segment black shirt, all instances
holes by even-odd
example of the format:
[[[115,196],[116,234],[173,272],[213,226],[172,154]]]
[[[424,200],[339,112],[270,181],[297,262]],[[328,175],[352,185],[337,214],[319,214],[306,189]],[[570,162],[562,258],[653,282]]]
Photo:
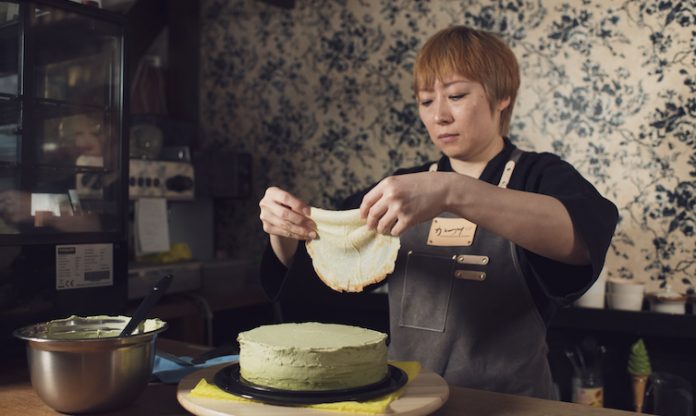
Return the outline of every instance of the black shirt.
[[[559,306],[572,302],[583,294],[593,283],[603,268],[605,258],[618,218],[618,212],[614,204],[600,195],[598,191],[571,165],[551,153],[524,152],[515,167],[507,188],[553,196],[566,207],[575,228],[587,246],[591,261],[591,265],[579,266],[562,263],[536,254],[518,246],[520,264],[535,302],[544,320],[548,323]],[[261,279],[264,287],[271,297],[278,297],[282,284],[284,292],[290,286],[300,285],[308,292],[315,290],[313,296],[335,296],[330,289],[317,287],[323,285],[311,266],[311,262],[303,244],[299,244],[295,258],[289,270],[278,261],[269,244],[261,265]],[[487,164],[479,179],[497,185],[502,175],[503,169],[515,147],[506,137],[504,149]],[[358,208],[364,195],[375,185],[349,196],[338,208],[344,210]],[[393,175],[399,175],[427,171],[432,162],[423,165],[397,171]],[[448,158],[443,156],[438,162],[438,172],[453,172]]]

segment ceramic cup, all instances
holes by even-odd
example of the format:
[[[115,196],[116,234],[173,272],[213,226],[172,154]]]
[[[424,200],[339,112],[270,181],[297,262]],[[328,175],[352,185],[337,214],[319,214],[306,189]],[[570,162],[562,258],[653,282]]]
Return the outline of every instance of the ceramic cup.
[[[672,314],[685,314],[686,310],[686,296],[673,292],[657,292],[655,293],[651,293],[647,295],[650,303],[650,310],[656,312]]]
[[[635,311],[641,311],[643,303],[645,284],[631,279],[615,278],[607,279],[606,291],[606,295],[608,307],[612,309]]]
[[[603,271],[598,277],[594,284],[575,302],[575,306],[590,308],[604,308],[605,304],[606,280],[606,273]]]
[[[645,284],[641,282],[630,279],[616,278],[612,278],[607,280],[607,292],[614,294],[638,294],[643,295],[645,288]]]
[[[651,303],[651,310],[656,312],[674,314],[685,314],[685,301],[657,301],[653,300]]]
[[[643,293],[615,293],[609,292],[606,294],[607,302],[609,308],[614,309],[632,311],[639,311],[642,309],[643,297]]]

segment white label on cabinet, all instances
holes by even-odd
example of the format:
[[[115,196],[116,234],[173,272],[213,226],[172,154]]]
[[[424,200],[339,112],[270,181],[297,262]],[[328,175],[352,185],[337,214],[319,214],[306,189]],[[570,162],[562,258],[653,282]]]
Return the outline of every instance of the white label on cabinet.
[[[82,244],[78,245],[56,245],[56,290],[65,290],[104,286],[113,286],[113,244]]]

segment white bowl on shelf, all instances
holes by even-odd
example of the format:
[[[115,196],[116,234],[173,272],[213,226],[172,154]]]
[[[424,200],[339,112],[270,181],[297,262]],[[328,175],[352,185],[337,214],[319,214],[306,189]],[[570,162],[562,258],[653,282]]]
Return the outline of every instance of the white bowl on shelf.
[[[592,308],[605,308],[606,279],[606,275],[603,271],[594,283],[580,298],[576,300],[575,305],[579,307]]]
[[[631,279],[615,278],[607,279],[607,283],[606,287],[607,293],[624,295],[625,294],[640,294],[642,298],[642,296],[645,290],[645,283],[637,281]]]
[[[607,304],[610,309],[633,311],[640,311],[642,308],[644,294],[642,292],[636,293],[613,293],[609,292],[606,294]]]
[[[650,293],[647,295],[650,305],[650,310],[655,312],[671,314],[686,314],[686,296],[673,292],[657,292],[655,293]]]
[[[667,302],[655,301],[651,301],[651,310],[656,312],[672,314],[685,314],[686,306],[684,301],[678,302],[671,301]]]

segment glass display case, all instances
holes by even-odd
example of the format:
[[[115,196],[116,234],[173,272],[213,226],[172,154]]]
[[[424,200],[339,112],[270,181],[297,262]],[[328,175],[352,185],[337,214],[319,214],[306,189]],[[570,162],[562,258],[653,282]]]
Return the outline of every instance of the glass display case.
[[[113,239],[124,233],[125,187],[123,135],[123,26],[119,16],[95,8],[62,1],[23,1],[19,3],[0,0],[0,243],[37,242],[64,240],[103,241],[109,233]]]
[[[127,300],[127,206],[127,146],[124,138],[126,97],[124,52],[125,16],[66,0],[0,0],[0,351],[14,351],[12,331],[21,326],[71,315],[124,313]]]

